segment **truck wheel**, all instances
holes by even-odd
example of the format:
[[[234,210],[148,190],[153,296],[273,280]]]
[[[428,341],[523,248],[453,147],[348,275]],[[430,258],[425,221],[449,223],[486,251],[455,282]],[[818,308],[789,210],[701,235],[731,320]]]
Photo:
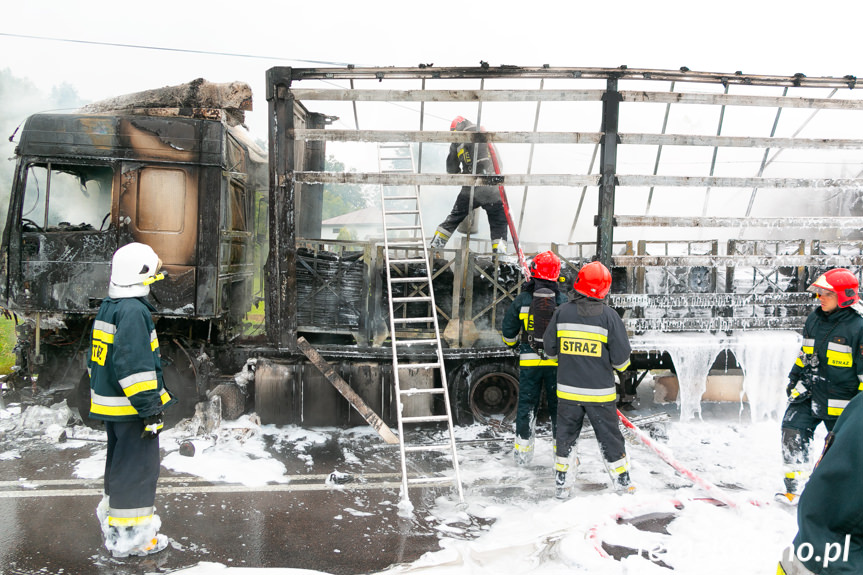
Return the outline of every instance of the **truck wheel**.
[[[498,425],[514,421],[517,412],[518,396],[518,367],[507,363],[472,363],[468,362],[459,366],[450,376],[450,392],[454,423],[461,425],[468,425],[475,423]]]

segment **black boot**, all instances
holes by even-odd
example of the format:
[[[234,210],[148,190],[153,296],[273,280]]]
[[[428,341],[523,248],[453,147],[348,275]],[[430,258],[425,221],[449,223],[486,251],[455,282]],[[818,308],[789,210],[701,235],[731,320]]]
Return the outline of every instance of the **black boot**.
[[[566,472],[556,471],[555,474],[555,497],[559,499],[567,499],[569,496],[569,490],[566,486]]]

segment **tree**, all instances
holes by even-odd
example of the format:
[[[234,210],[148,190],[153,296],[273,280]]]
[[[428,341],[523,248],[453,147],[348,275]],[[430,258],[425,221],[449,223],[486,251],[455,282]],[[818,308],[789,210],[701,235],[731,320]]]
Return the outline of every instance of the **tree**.
[[[366,186],[358,184],[334,184],[328,183],[324,185],[322,216],[323,220],[375,205],[379,205],[376,192],[372,186]],[[356,171],[352,170],[346,170],[346,165],[331,155],[326,160],[325,170],[335,172]]]

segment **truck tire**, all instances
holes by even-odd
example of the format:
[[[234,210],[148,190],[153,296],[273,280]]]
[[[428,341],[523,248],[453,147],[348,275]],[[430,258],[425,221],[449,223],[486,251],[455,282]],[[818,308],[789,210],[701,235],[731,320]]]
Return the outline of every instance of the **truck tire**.
[[[246,396],[242,389],[236,385],[228,384],[220,384],[207,394],[211,397],[217,395],[221,397],[221,411],[222,419],[227,420],[234,420],[240,417],[244,413],[245,409]]]
[[[466,362],[457,367],[450,375],[449,379],[451,403],[454,423],[458,425],[469,425],[475,423],[490,425],[510,424],[515,419],[518,402],[518,367],[508,362],[487,362]]]

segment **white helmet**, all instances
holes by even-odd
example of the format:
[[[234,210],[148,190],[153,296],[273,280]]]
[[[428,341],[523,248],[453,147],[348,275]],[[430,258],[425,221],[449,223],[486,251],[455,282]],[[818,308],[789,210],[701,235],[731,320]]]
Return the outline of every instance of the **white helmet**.
[[[109,297],[115,298],[130,297],[140,297],[148,295],[150,290],[149,285],[157,279],[156,275],[162,263],[158,256],[150,246],[140,243],[130,243],[118,249],[113,255],[109,289]]]

